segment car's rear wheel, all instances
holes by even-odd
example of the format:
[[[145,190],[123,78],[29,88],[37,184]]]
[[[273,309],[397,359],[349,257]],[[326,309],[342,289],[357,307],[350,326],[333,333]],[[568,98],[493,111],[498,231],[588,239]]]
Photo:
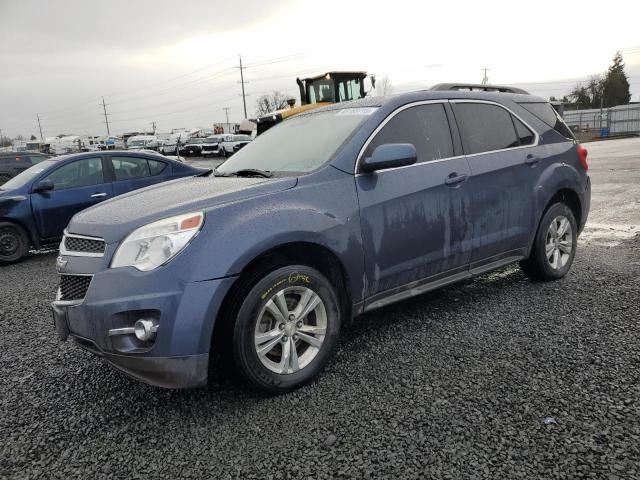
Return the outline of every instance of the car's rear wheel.
[[[232,342],[235,364],[240,373],[251,386],[270,393],[283,393],[302,386],[316,377],[328,360],[337,342],[340,328],[340,310],[335,289],[321,273],[309,267],[298,265],[293,265],[277,269],[261,277],[252,288],[239,294],[237,298],[243,298],[235,319]]]
[[[23,229],[18,225],[8,222],[0,222],[0,265],[5,265],[17,262],[19,261],[28,254],[29,246],[29,242],[28,237]]]
[[[574,259],[577,247],[577,226],[575,218],[570,208],[562,203],[555,203],[547,210],[540,223],[529,258],[521,262],[521,268],[532,279],[543,281],[555,280],[564,277],[570,269]]]

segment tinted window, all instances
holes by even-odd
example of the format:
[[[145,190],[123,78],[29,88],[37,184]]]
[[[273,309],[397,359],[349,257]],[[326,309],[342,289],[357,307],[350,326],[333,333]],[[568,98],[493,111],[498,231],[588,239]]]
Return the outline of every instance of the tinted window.
[[[495,105],[476,103],[458,103],[453,105],[457,122],[460,129],[463,145],[466,154],[471,154],[516,147],[520,144],[515,132],[514,125],[511,119],[511,114],[506,110]]]
[[[418,156],[418,162],[425,162],[453,156],[453,148],[451,135],[447,118],[443,105],[439,104],[417,106],[406,109],[394,116],[371,141],[365,151],[364,157],[370,156],[377,146],[388,143],[410,143],[415,146]]]
[[[520,103],[521,106],[566,138],[571,139],[575,139],[574,135],[555,110],[549,103]]]
[[[102,163],[101,158],[89,158],[72,162],[59,168],[45,178],[53,182],[55,190],[74,188],[100,184],[104,182]]]
[[[153,160],[148,160],[148,163],[150,170],[151,175],[157,175],[163,171],[166,165],[164,162],[157,161]]]
[[[139,178],[151,176],[150,175],[149,167],[145,158],[133,157],[113,156],[112,159],[116,180],[123,180]]]
[[[534,133],[516,117],[512,117],[514,124],[516,128],[516,132],[521,146],[529,145],[533,144],[535,137]]]

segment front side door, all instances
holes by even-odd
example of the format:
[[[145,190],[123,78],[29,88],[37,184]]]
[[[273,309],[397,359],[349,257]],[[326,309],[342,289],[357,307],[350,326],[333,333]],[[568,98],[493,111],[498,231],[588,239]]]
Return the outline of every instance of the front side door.
[[[148,186],[163,180],[170,166],[165,162],[158,160],[153,160],[141,157],[118,155],[114,155],[110,157],[114,175],[113,191],[115,196]]]
[[[534,146],[536,139],[535,133],[508,110],[499,105],[479,102],[453,101],[452,105],[460,132],[463,148],[469,162],[472,174],[469,184],[471,215],[473,219],[473,251],[471,261],[471,268],[498,261],[504,258],[520,256],[525,250],[530,239],[534,212],[533,191],[536,177],[537,159]]]
[[[464,271],[469,267],[471,234],[465,190],[470,171],[466,158],[455,155],[448,118],[444,103],[428,103],[408,107],[394,113],[374,137],[365,150],[363,157],[370,156],[377,146],[390,143],[411,143],[416,147],[418,159],[415,165],[356,175],[356,182],[361,214],[361,220],[367,287],[368,304],[412,287],[417,282],[425,282]]]
[[[41,179],[51,180],[54,186],[53,190],[45,192],[31,194],[33,215],[41,238],[46,239],[52,239],[60,237],[72,217],[78,212],[107,199],[113,196],[112,185],[105,180],[103,159],[98,155],[97,157],[85,158],[64,164]]]

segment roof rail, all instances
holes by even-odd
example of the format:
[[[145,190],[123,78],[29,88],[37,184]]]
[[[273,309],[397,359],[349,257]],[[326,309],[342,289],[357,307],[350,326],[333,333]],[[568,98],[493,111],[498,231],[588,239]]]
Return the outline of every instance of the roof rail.
[[[437,91],[449,90],[464,91],[475,91],[494,92],[528,94],[525,90],[519,88],[508,86],[483,84],[461,83],[442,83],[433,86],[430,90]]]

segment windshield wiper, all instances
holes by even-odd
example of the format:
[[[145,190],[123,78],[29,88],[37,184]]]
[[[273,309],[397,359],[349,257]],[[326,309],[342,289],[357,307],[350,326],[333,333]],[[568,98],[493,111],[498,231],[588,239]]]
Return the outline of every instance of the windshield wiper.
[[[223,173],[225,172],[215,172],[215,176],[228,176],[249,177],[256,176],[260,177],[269,178],[273,177],[274,174],[271,172],[258,169],[253,169],[250,168],[246,169],[241,169],[237,171],[233,172]]]

